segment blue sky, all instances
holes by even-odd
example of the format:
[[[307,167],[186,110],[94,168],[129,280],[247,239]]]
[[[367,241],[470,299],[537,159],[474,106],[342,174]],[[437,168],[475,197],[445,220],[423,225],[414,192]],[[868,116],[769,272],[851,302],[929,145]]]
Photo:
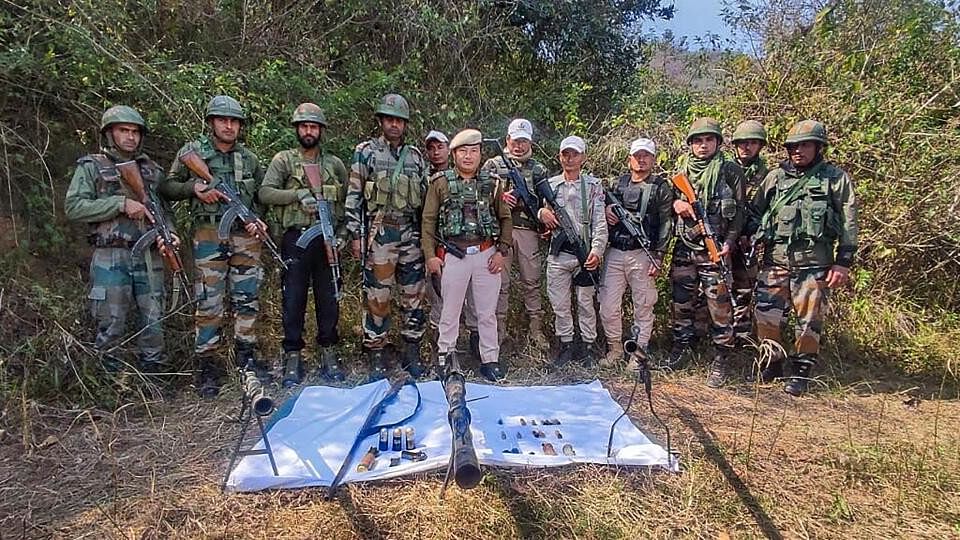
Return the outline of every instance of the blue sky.
[[[721,0],[674,0],[675,12],[673,19],[666,21],[658,20],[644,30],[651,31],[659,35],[669,28],[677,38],[687,35],[687,46],[694,49],[698,48],[692,39],[696,36],[701,36],[708,33],[719,34],[725,47],[730,46],[726,41],[732,37],[731,29],[721,19],[720,12],[722,7]]]

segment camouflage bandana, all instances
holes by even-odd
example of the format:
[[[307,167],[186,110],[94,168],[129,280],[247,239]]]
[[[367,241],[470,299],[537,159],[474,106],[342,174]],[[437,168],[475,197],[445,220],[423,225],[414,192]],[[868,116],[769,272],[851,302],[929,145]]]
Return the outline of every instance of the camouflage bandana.
[[[718,150],[714,155],[707,159],[703,159],[691,154],[684,167],[692,182],[699,188],[697,194],[699,199],[705,201],[710,199],[715,191],[719,178],[720,169],[723,162],[727,160],[726,156]]]

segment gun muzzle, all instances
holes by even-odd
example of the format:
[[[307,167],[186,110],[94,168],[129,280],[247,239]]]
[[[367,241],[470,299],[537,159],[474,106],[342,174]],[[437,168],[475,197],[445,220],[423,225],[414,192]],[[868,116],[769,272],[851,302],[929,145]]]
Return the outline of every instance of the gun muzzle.
[[[447,378],[445,385],[445,390],[449,408],[448,419],[453,435],[452,473],[457,484],[461,489],[470,489],[476,487],[482,478],[482,474],[472,439],[470,427],[471,421],[470,413],[466,405],[465,394],[465,380],[460,372],[453,372]]]
[[[250,401],[250,406],[253,413],[261,417],[270,415],[274,409],[274,400],[266,394],[262,384],[257,377],[255,371],[246,371],[244,375],[244,393]]]
[[[628,339],[623,343],[623,347],[624,351],[628,354],[634,354],[639,348],[638,342],[634,339]]]

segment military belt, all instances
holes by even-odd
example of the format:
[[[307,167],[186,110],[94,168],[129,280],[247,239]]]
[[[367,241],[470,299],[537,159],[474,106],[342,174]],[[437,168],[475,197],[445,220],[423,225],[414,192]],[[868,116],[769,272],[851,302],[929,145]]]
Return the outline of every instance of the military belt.
[[[480,253],[494,246],[494,242],[489,239],[482,240],[478,243],[474,243],[467,241],[458,241],[455,239],[451,239],[450,242],[462,250],[468,255],[472,255]]]
[[[380,220],[380,224],[387,227],[396,228],[412,224],[413,222],[413,216],[388,215],[384,214]]]

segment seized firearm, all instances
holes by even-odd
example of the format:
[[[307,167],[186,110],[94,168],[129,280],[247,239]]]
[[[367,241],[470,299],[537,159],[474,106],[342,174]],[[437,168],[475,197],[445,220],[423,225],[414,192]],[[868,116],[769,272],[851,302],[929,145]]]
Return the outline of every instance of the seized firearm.
[[[721,282],[718,286],[721,293],[727,292],[733,307],[738,307],[729,286],[732,281],[732,276],[730,270],[719,253],[715,233],[710,223],[703,204],[696,197],[695,192],[687,176],[683,173],[678,173],[672,177],[672,183],[686,198],[693,208],[697,227],[703,238],[703,243],[711,262],[718,265],[721,271]]]
[[[508,171],[508,176],[515,192],[522,205],[522,209],[527,215],[533,223],[540,224],[540,220],[537,216],[540,206],[539,200],[536,195],[531,192],[523,176],[520,172],[512,163],[498,139],[484,139],[483,142],[495,145]]]
[[[659,271],[661,267],[649,250],[651,242],[640,226],[633,221],[632,216],[626,209],[616,195],[611,191],[607,191],[606,195],[611,205],[611,210],[625,229],[629,235],[633,237],[650,260],[653,266]]]
[[[181,287],[189,300],[190,296],[190,285],[184,269],[182,260],[175,246],[173,229],[167,219],[160,202],[154,193],[146,188],[137,161],[126,161],[116,165],[123,182],[146,208],[148,220],[152,223],[152,228],[141,236],[134,244],[132,248],[133,254],[139,257],[148,249],[150,245],[155,243],[157,238],[161,238],[164,244],[164,249],[160,252],[167,266],[173,274],[173,295],[172,304],[176,310]]]
[[[448,241],[434,233],[433,235],[438,243],[436,251],[436,256],[444,260],[445,254],[449,254],[459,259],[465,259],[466,253],[456,245]],[[441,283],[440,277],[436,274],[430,274],[431,285],[436,293],[438,297],[442,298]]]
[[[228,239],[234,221],[239,218],[244,225],[261,223],[258,216],[244,204],[235,189],[225,182],[219,182],[215,180],[205,162],[192,148],[182,154],[179,159],[191,172],[209,186],[218,190],[226,196],[228,209],[221,219],[218,229],[218,237],[222,240]],[[280,254],[277,246],[271,237],[265,227],[258,225],[256,236],[267,248],[270,253],[281,265],[285,270],[289,269],[287,263]]]
[[[246,366],[237,370],[242,390],[240,410],[238,414],[237,422],[241,424],[241,430],[229,462],[226,473],[221,486],[221,490],[225,491],[230,476],[239,457],[261,455],[266,455],[270,463],[274,476],[279,476],[279,472],[277,467],[263,419],[271,414],[274,409],[274,400],[268,395],[258,377],[253,362],[248,362]],[[263,449],[254,449],[242,450],[243,442],[246,436],[250,422],[254,417],[257,421],[264,447]]]
[[[304,250],[318,237],[322,237],[328,263],[333,273],[334,298],[339,301],[342,295],[341,293],[342,281],[339,256],[339,248],[333,225],[334,221],[331,201],[326,200],[322,195],[323,181],[319,164],[303,164],[304,173],[316,197],[317,207],[317,222],[301,234],[296,242],[296,246]]]
[[[477,486],[482,478],[482,474],[472,438],[471,427],[471,418],[466,399],[465,379],[460,370],[458,362],[454,359],[449,370],[443,378],[443,386],[448,405],[448,421],[451,431],[451,456],[440,495],[442,498],[452,476],[460,489],[471,489]],[[441,372],[446,371],[445,359],[441,357],[439,368]]]
[[[580,271],[572,277],[574,284],[581,287],[592,286],[598,289],[600,285],[600,269],[590,270],[586,269],[585,264],[588,257],[588,247],[577,233],[574,225],[564,207],[558,204],[555,193],[545,183],[541,194],[546,201],[553,209],[559,225],[560,233],[553,232],[556,237],[551,245],[551,254],[556,256],[564,243],[570,242],[575,248],[575,255],[580,265]]]

